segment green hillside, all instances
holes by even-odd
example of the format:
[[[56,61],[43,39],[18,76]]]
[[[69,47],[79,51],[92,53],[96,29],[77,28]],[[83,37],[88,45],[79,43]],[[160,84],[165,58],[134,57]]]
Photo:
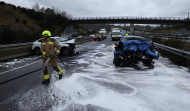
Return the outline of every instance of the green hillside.
[[[50,30],[52,33],[52,35],[60,35],[63,31],[69,24],[67,24],[67,20],[66,13],[55,13],[55,11],[54,10],[49,8],[45,9],[46,8],[42,7],[44,9],[41,11],[36,11],[32,9],[29,9],[21,7],[17,7],[13,5],[4,3],[5,2],[0,2],[0,44],[5,44],[23,42],[31,42],[41,37],[41,32],[44,30]]]
[[[15,28],[17,29],[18,28],[26,28],[27,30],[27,28],[39,30],[42,28],[39,26],[38,26],[36,21],[31,19],[32,18],[27,17],[27,15],[22,13],[21,11],[14,6],[13,5],[5,4],[6,5],[1,4],[0,7],[0,27],[4,27],[3,26]]]

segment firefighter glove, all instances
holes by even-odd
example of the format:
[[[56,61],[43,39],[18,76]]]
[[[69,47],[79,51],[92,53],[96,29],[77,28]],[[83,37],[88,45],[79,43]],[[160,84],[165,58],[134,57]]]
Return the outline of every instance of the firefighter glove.
[[[56,50],[56,55],[59,55],[60,53],[60,51],[58,50]]]
[[[46,52],[43,52],[42,57],[42,58],[46,58],[47,56]]]

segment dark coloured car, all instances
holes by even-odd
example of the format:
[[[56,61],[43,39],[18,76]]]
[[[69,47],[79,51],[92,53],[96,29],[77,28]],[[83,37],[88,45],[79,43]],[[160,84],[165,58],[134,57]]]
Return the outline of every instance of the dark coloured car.
[[[98,34],[94,37],[94,41],[97,41],[95,40],[100,41],[101,41],[105,39],[103,35],[102,34]]]
[[[117,43],[115,49],[114,53],[114,57],[113,64],[116,66],[120,66],[122,65],[137,68],[139,68],[137,64],[140,62],[144,63],[142,64],[144,65],[151,69],[151,68],[155,68],[154,67],[152,60],[153,62],[153,59],[157,59],[159,58],[159,54],[156,54],[154,47],[152,42],[147,39],[143,37],[137,36],[125,36],[121,38],[118,44]]]

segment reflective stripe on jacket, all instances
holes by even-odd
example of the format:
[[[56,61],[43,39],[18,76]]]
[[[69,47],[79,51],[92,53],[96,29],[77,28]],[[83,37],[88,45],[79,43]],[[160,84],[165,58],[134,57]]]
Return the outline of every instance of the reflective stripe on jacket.
[[[52,39],[48,38],[47,40],[43,40],[41,44],[41,50],[40,48],[41,52],[42,53],[46,52],[46,54],[51,55],[55,55],[56,54],[56,50],[55,49],[56,47],[59,52],[61,49],[60,45],[58,43],[55,39]]]

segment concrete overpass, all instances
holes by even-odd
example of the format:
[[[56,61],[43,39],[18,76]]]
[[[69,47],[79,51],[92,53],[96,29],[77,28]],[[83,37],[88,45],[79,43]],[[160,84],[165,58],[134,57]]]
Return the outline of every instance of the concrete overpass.
[[[170,25],[190,25],[190,19],[186,18],[182,18],[168,17],[75,17],[77,18],[73,18],[69,19],[69,23],[72,24],[130,24],[131,28],[130,26],[130,32],[133,33],[134,31],[134,24],[153,24]]]

